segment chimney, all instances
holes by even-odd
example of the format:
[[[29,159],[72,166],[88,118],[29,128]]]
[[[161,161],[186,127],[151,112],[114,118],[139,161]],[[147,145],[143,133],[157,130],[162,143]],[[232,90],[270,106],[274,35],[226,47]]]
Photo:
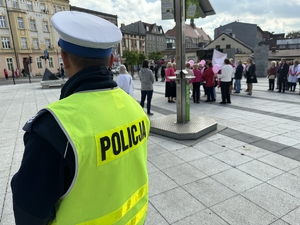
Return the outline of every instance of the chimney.
[[[191,19],[190,22],[191,27],[194,29],[195,29],[194,19]]]

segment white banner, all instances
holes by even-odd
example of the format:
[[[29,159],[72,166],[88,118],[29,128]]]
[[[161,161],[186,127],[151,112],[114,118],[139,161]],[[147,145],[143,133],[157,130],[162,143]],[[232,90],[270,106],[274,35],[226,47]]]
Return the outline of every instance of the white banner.
[[[227,57],[227,54],[221,52],[215,49],[214,50],[212,60],[212,64],[214,65],[218,65],[220,69],[221,67],[222,69],[223,64],[224,66],[224,61]]]

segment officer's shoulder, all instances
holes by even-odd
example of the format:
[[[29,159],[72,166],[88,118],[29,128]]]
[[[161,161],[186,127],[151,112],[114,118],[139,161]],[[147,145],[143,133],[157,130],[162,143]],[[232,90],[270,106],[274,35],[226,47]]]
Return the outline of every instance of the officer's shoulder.
[[[52,117],[50,112],[48,110],[44,109],[40,110],[37,114],[33,116],[27,121],[23,127],[23,130],[27,132],[31,132],[31,129],[32,131],[34,125],[35,125],[42,120],[47,121],[48,119]]]

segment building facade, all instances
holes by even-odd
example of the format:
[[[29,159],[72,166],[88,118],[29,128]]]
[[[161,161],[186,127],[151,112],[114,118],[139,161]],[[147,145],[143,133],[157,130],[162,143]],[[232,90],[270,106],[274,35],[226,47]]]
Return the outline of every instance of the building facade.
[[[2,71],[5,68],[11,71],[17,68],[22,71],[23,67],[28,75],[31,71],[33,75],[42,75],[46,67],[52,72],[56,72],[60,62],[59,53],[60,50],[57,44],[58,35],[54,30],[51,24],[51,16],[60,11],[69,10],[69,0],[44,1],[40,0],[29,1],[23,0],[0,0],[0,35],[1,39],[0,62],[0,67]],[[49,55],[49,59],[46,61],[39,57],[43,56],[46,49]],[[33,63],[29,65],[29,57],[32,57]]]
[[[127,25],[121,24],[121,30],[123,37],[121,51],[123,51],[126,49],[142,52],[144,54],[148,57],[149,53],[158,51],[162,51],[166,48],[165,35],[162,27],[158,25],[154,24],[145,23],[141,21],[140,21]]]
[[[255,24],[244,23],[235,21],[226,25],[221,26],[215,29],[214,32],[214,39],[215,39],[223,33],[229,34],[233,37],[235,37],[253,48],[262,44],[265,42],[264,33],[261,29],[260,27]]]

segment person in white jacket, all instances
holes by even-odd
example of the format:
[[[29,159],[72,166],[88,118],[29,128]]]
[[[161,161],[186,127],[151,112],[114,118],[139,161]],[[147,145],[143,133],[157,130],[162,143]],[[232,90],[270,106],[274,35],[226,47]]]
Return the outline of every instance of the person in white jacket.
[[[229,104],[231,103],[230,94],[230,87],[232,79],[233,67],[232,67],[229,59],[225,59],[224,61],[224,65],[221,70],[222,74],[218,74],[218,78],[221,79],[221,88],[222,100],[220,103],[220,104],[224,104],[228,103]]]
[[[120,73],[117,79],[117,83],[119,87],[125,91],[127,93],[133,97],[134,91],[134,86],[133,82],[132,77],[127,71],[125,65],[120,65],[119,72]]]

